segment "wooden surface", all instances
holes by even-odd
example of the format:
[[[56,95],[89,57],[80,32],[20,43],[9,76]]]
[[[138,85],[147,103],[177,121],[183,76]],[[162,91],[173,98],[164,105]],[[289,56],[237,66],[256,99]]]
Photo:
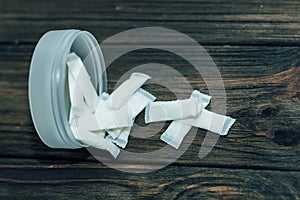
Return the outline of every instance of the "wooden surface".
[[[165,199],[216,198],[235,199],[239,198],[256,199],[300,199],[300,85],[300,1],[245,1],[196,0],[184,1],[151,1],[147,2],[133,1],[65,1],[32,1],[0,1],[0,147],[0,199],[95,199],[104,198],[121,199],[150,198]],[[213,150],[204,159],[199,159],[198,153],[206,132],[200,129],[191,146],[175,163],[161,170],[144,174],[131,174],[108,168],[94,159],[86,149],[72,150],[60,150],[47,148],[37,136],[30,117],[28,102],[28,75],[31,56],[39,37],[48,30],[76,28],[88,30],[94,34],[100,42],[110,36],[129,29],[147,26],[159,26],[173,29],[191,36],[206,48],[217,65],[223,78],[227,96],[227,114],[237,119],[228,136],[220,138]],[[165,64],[174,68],[186,77],[194,88],[207,92],[206,86],[203,80],[186,61],[173,54],[157,50],[139,50],[121,57],[108,69],[108,85],[111,92],[121,74],[139,64],[154,62]],[[161,148],[165,144],[159,140],[160,133],[150,138],[144,139],[131,138],[127,150],[135,152],[146,152]],[[148,86],[148,89],[160,99],[170,99],[174,97],[164,88]],[[125,165],[122,167],[146,167]],[[170,81],[176,84],[176,77]]]

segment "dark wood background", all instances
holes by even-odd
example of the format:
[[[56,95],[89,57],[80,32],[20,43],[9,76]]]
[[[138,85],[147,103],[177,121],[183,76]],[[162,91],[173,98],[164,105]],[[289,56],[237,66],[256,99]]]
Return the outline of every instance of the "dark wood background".
[[[148,2],[134,0],[118,1],[104,1],[88,0],[69,1],[65,0],[37,1],[8,0],[0,2],[0,184],[0,199],[122,199],[149,198],[162,199],[218,198],[231,199],[243,198],[252,199],[300,199],[300,114],[300,77],[300,1],[290,0],[241,1],[201,0],[178,1],[172,0],[152,0]],[[206,48],[218,66],[224,80],[227,96],[227,110],[229,115],[237,119],[228,136],[220,138],[217,144],[207,157],[199,160],[198,153],[206,131],[200,130],[189,149],[173,164],[161,170],[144,174],[134,174],[122,172],[105,166],[94,159],[86,149],[72,150],[60,150],[47,148],[37,136],[30,116],[28,102],[28,76],[30,61],[34,47],[42,34],[50,30],[75,28],[87,30],[93,33],[99,42],[110,36],[129,29],[147,26],[156,26],[170,28],[189,35]],[[108,71],[108,80],[109,92],[113,89],[117,79],[125,72],[138,64],[153,62],[166,64],[180,71],[190,82],[195,89],[200,89],[205,92],[207,88],[200,76],[193,75],[192,67],[179,57],[165,52],[153,50],[139,50],[118,59]],[[164,145],[157,135],[146,140],[131,138],[128,150],[136,152],[152,151]],[[158,86],[149,89],[161,99],[168,99],[173,97]],[[122,167],[145,167],[125,165]]]

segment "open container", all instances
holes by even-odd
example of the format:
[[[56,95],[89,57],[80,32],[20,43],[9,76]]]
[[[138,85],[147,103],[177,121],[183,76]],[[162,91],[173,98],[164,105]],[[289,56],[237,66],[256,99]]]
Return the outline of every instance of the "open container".
[[[91,77],[91,81],[99,94],[106,91],[106,76],[104,58],[97,40],[89,32],[77,30],[59,30],[48,32],[41,37],[34,51],[32,58],[29,75],[29,101],[31,114],[36,131],[43,142],[48,146],[54,148],[78,148],[85,147],[85,145],[76,140],[70,128],[69,123],[70,102],[68,84],[68,80],[67,57],[69,53],[74,52],[81,58],[85,65],[87,71]]]

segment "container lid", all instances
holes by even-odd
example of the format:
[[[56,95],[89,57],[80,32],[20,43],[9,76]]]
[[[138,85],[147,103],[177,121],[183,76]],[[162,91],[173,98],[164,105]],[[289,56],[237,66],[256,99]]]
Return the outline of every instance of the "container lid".
[[[83,61],[93,84],[100,94],[106,90],[106,76],[104,59],[99,45],[97,41],[89,32],[77,30],[59,30],[48,32],[41,37],[34,51],[32,58],[29,75],[29,102],[32,119],[37,132],[42,141],[48,146],[54,148],[80,148],[85,146],[76,140],[70,128],[69,123],[70,101],[69,96],[67,74],[67,67],[66,63],[68,54],[72,52],[76,53]]]

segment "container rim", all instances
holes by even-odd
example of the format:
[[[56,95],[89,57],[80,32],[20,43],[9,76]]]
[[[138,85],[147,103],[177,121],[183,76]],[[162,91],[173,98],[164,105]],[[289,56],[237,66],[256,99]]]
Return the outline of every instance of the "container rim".
[[[86,31],[74,30],[61,30],[49,31],[43,35],[36,46],[32,57],[29,74],[29,83],[28,90],[30,111],[34,126],[41,140],[48,146],[54,148],[80,148],[86,146],[75,139],[69,125],[69,115],[70,105],[67,76],[67,67],[66,63],[68,54],[73,51],[80,56],[83,61],[88,60],[86,67],[88,72],[91,77],[94,86],[100,94],[106,90],[106,77],[105,64],[102,52],[98,43],[94,36],[90,33]]]

